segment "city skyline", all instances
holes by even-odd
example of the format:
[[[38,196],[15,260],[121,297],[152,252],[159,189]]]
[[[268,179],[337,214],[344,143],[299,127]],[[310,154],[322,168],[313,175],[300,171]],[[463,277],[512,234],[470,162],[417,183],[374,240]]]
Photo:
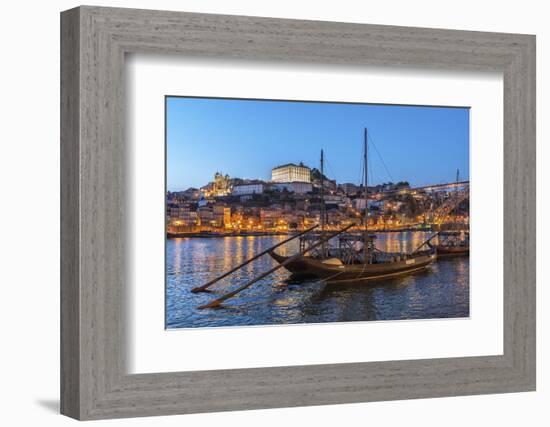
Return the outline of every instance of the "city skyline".
[[[369,128],[369,186],[391,181],[406,181],[415,186],[454,181],[458,168],[461,180],[469,180],[469,108],[309,102],[291,101],[166,97],[167,191],[181,191],[191,187],[200,188],[213,180],[214,173],[218,171],[233,178],[270,180],[272,167],[288,163],[303,163],[311,168],[319,168],[320,149],[325,151],[325,176],[340,183],[360,184],[362,176],[363,127]]]

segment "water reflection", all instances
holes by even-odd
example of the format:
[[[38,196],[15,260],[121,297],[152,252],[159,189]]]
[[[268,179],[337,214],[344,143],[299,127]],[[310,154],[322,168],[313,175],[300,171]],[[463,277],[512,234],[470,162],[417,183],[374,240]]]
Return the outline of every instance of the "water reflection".
[[[243,237],[172,239],[167,241],[167,253],[166,326],[172,328],[333,322],[346,321],[410,319],[469,317],[469,257],[438,261],[427,270],[378,282],[343,284],[327,284],[317,281],[294,283],[289,281],[289,274],[282,268],[227,302],[225,308],[217,310],[197,310],[197,306],[202,305],[277,264],[268,255],[261,258],[215,285],[211,293],[191,294],[190,289],[203,284],[285,238],[284,236],[270,237]],[[377,247],[386,251],[410,251],[421,245],[430,234],[422,232],[378,233],[376,243]],[[298,242],[292,241],[277,250],[282,254],[297,253]]]

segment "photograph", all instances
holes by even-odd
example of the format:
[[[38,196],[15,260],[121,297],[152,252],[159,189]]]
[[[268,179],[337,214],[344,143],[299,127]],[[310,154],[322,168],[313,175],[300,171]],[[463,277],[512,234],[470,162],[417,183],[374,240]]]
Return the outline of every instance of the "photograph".
[[[469,159],[470,109],[466,106],[427,106],[291,100],[196,97],[170,95],[165,97],[166,196],[165,297],[165,329],[300,324],[359,321],[463,318],[470,316],[469,251]]]

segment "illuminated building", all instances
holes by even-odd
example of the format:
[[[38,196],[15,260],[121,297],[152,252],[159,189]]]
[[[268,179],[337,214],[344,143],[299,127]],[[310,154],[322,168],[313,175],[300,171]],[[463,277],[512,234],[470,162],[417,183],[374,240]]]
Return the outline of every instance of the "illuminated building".
[[[286,183],[293,182],[302,182],[311,183],[311,169],[305,166],[301,163],[298,165],[291,163],[283,165],[279,166],[272,169],[272,176],[271,180],[274,182]]]
[[[217,227],[225,226],[229,226],[231,222],[231,211],[230,207],[223,206],[219,205],[213,206],[213,224]]]
[[[270,207],[272,208],[260,208],[260,220],[262,225],[267,228],[275,227],[280,219],[283,213],[282,209],[276,208]]]
[[[225,196],[231,193],[230,186],[230,177],[226,174],[225,176],[218,172],[217,171],[214,178],[213,193],[214,196]]]
[[[231,194],[235,196],[239,196],[255,194],[260,194],[264,192],[264,183],[248,183],[250,184],[235,185],[232,189]]]
[[[214,216],[211,208],[209,207],[200,207],[197,212],[198,217],[200,226],[201,225],[210,225],[213,220],[214,220]]]
[[[272,184],[274,189],[278,191],[284,191],[284,190],[298,194],[305,194],[312,191],[312,184],[307,182],[277,182]]]
[[[344,184],[340,184],[339,186],[344,193],[348,195],[354,195],[358,193],[359,191],[360,190],[358,186],[352,183],[342,183]]]
[[[230,195],[231,191],[230,178],[227,174],[225,176],[218,172],[217,171],[214,177],[214,182],[212,182],[203,187],[201,187],[200,191],[206,198],[213,197],[218,197]]]

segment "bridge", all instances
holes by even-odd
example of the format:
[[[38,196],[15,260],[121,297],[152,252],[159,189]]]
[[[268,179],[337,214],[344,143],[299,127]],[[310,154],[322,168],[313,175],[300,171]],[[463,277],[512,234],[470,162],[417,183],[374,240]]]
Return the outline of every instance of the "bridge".
[[[379,191],[373,192],[369,192],[371,196],[377,195],[379,196],[391,194],[407,193],[420,191],[425,192],[431,193],[436,192],[449,192],[469,188],[469,181],[460,181],[458,182],[444,183],[427,185],[425,186],[405,188],[400,188],[392,190]]]
[[[373,193],[382,196],[386,196],[389,194],[397,194],[421,192],[431,193],[438,192],[443,192],[452,193],[441,204],[434,208],[433,207],[423,206],[426,213],[425,219],[425,223],[415,223],[405,224],[408,226],[417,226],[429,224],[440,226],[445,223],[447,218],[461,203],[469,198],[469,181],[461,181],[459,182],[436,184],[418,187],[388,191],[379,193]]]
[[[434,224],[441,225],[445,220],[447,216],[465,200],[469,199],[469,184],[457,190],[446,200],[431,213],[431,222]]]
[[[411,188],[410,190],[413,191],[438,192],[436,191],[451,191],[460,190],[465,188],[469,188],[469,181],[459,181],[461,182],[446,183],[429,185],[420,187]]]

